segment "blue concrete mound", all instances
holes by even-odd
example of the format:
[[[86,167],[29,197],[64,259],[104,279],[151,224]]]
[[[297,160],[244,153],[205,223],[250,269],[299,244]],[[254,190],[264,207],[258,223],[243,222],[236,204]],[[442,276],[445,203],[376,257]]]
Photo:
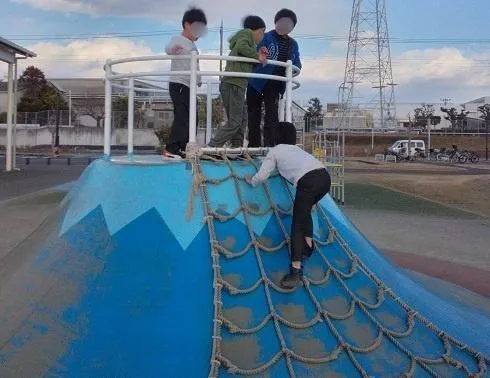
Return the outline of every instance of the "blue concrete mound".
[[[288,267],[288,237],[294,188],[275,175],[263,187],[251,188],[241,178],[257,169],[253,161],[215,162],[202,160],[196,166],[182,161],[156,165],[126,165],[100,160],[90,165],[57,211],[40,229],[0,262],[0,377],[192,377],[248,375],[260,377],[352,377],[437,376],[442,377],[489,376],[490,319],[476,310],[435,296],[385,259],[345,217],[329,196],[313,211],[316,251],[306,266],[304,284],[294,292],[283,291],[277,284]]]

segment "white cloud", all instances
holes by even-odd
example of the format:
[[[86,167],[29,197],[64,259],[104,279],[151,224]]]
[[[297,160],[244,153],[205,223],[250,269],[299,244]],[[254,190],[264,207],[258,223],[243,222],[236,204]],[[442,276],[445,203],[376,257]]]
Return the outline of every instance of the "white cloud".
[[[397,101],[436,101],[442,97],[447,96],[457,101],[464,101],[484,95],[489,95],[488,90],[490,86],[490,74],[488,67],[490,52],[468,55],[455,48],[443,48],[439,49],[413,50],[393,57],[394,80],[401,85],[397,89]],[[162,52],[154,51],[144,42],[118,38],[110,39],[84,40],[71,41],[64,44],[42,42],[27,47],[39,54],[38,58],[21,61],[19,72],[27,65],[35,65],[41,68],[48,77],[103,77],[103,64],[107,58],[119,59],[118,58],[154,55]],[[303,85],[295,94],[295,98],[301,102],[313,96],[317,96],[324,100],[336,101],[339,84],[343,81],[345,57],[330,55],[322,58],[303,58],[303,71],[298,79]],[[168,69],[168,62],[140,62],[118,67],[114,71],[132,72],[163,70]],[[202,61],[201,70],[216,71],[219,66],[218,62]],[[0,65],[0,79],[6,72],[6,65]]]
[[[298,15],[298,24],[296,32],[301,33],[344,33],[348,26],[350,6],[346,3],[335,0],[308,0],[308,6],[300,6],[296,0],[284,0],[279,4],[274,4],[258,0],[243,1],[239,0],[230,0],[221,2],[214,0],[198,0],[181,2],[173,0],[74,0],[10,0],[10,1],[34,7],[39,9],[63,13],[71,13],[86,14],[94,16],[103,16],[108,15],[151,18],[162,21],[179,23],[183,13],[190,5],[199,6],[206,12],[210,25],[217,25],[222,18],[229,27],[236,24],[247,14],[256,13],[264,18],[268,27],[272,27],[274,14],[282,7],[293,9]]]
[[[393,67],[394,73],[398,81],[403,84],[415,79],[444,79],[451,78],[462,72],[464,73],[473,68],[475,62],[469,57],[465,57],[462,52],[455,48],[442,48],[440,49],[410,50],[398,56]]]

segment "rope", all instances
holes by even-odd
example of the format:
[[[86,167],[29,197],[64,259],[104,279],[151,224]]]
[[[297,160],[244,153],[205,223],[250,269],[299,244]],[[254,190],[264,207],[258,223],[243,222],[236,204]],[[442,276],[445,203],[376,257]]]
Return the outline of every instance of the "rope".
[[[399,351],[407,356],[410,362],[408,370],[401,375],[408,377],[414,377],[418,365],[434,378],[440,376],[430,365],[448,364],[469,376],[483,376],[487,371],[489,362],[487,358],[447,335],[403,302],[399,297],[368,269],[333,226],[324,209],[318,205],[316,209],[328,226],[328,237],[326,241],[313,239],[314,248],[325,266],[325,273],[323,279],[315,280],[307,276],[303,277],[303,285],[308,296],[316,308],[316,312],[310,320],[303,322],[293,322],[279,315],[272,300],[271,289],[287,295],[293,291],[281,288],[268,278],[260,252],[276,253],[287,245],[290,252],[290,237],[281,219],[281,215],[291,215],[292,204],[286,212],[274,204],[267,183],[262,184],[269,206],[261,211],[251,209],[245,204],[240,183],[244,178],[237,175],[227,156],[223,154],[222,159],[210,159],[205,156],[195,156],[191,159],[194,175],[189,202],[191,204],[199,188],[210,239],[214,294],[214,303],[212,353],[209,377],[217,377],[221,368],[226,368],[230,374],[249,376],[264,373],[284,357],[290,378],[295,376],[292,359],[307,364],[326,364],[338,358],[344,351],[353,365],[364,378],[370,376],[357,359],[355,354],[366,354],[375,351],[385,339]],[[252,369],[245,369],[236,365],[222,354],[221,331],[224,326],[232,334],[252,335],[260,331],[269,324],[273,325],[281,349],[268,361]],[[231,295],[246,295],[260,288],[264,291],[269,313],[255,326],[248,328],[239,327],[226,317],[223,312],[222,293],[223,288]],[[325,324],[338,343],[333,350],[323,357],[314,358],[302,356],[289,348],[286,344],[281,324],[291,329],[305,330],[318,324]],[[221,278],[220,258],[235,259],[243,256],[250,252],[254,254],[260,275],[257,281],[247,288],[238,288]],[[415,354],[398,341],[411,335],[417,322],[425,326],[440,338],[444,346],[444,352],[439,358],[429,359]],[[360,310],[377,330],[377,334],[369,345],[352,345],[343,338],[332,320],[346,320],[354,316],[356,309]],[[217,239],[214,222],[228,222],[242,212],[251,241],[241,251],[235,252],[224,247]],[[240,207],[231,214],[225,215],[217,213],[212,209],[208,198],[207,185],[219,185],[229,179],[233,180]],[[322,306],[311,287],[324,285],[331,279],[337,280],[350,299],[349,309],[344,313],[333,313]],[[285,238],[277,245],[272,247],[263,245],[255,236],[251,224],[250,215],[262,215],[272,211]],[[406,326],[403,331],[388,329],[371,310],[380,308],[386,297],[389,297],[407,313]],[[346,283],[358,274],[362,274],[376,286],[376,303],[371,303],[362,299]],[[218,179],[211,179],[203,176],[200,160],[215,160],[227,166],[230,172],[228,176]],[[334,244],[340,246],[342,251],[351,263],[347,273],[334,266],[327,257],[328,250]],[[477,363],[478,371],[472,373],[467,366],[452,355],[453,345],[471,354]],[[289,185],[281,177],[281,181],[292,203],[293,197]],[[249,155],[244,155],[241,159],[251,164],[258,170],[256,163]]]

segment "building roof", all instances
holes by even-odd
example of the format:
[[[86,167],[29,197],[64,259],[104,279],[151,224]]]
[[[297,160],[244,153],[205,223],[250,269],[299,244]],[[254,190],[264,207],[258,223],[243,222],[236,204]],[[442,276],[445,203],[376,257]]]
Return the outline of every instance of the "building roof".
[[[3,47],[9,50],[15,54],[21,55],[27,57],[35,57],[38,55],[37,54],[14,43],[1,37],[0,38],[0,47]]]
[[[477,99],[472,100],[465,103],[466,104],[483,104],[490,103],[490,96],[484,96],[486,97],[481,97]]]
[[[53,79],[48,79],[48,81],[61,91],[67,94],[71,91],[72,98],[83,97],[105,97],[105,78],[55,78]],[[135,80],[135,86],[148,89],[147,95],[152,93],[152,89],[159,90],[165,89],[165,88],[147,83],[139,80]],[[113,86],[113,94],[120,94],[125,92],[124,90]],[[155,95],[159,96],[166,95],[161,93],[155,93]],[[137,95],[144,95],[140,91]]]

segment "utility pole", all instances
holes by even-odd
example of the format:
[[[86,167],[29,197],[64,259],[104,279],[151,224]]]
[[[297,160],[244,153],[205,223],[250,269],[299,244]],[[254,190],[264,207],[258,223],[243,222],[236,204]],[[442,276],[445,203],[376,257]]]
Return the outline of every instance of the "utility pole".
[[[449,102],[452,100],[449,98],[443,97],[445,98],[442,98],[440,99],[444,105],[446,107]]]
[[[69,93],[69,113],[68,126],[71,127],[72,125],[72,92],[70,88]]]
[[[220,31],[220,56],[224,55],[223,54],[223,20],[221,20]],[[223,70],[223,62],[224,61],[220,60],[220,72],[224,71]]]

